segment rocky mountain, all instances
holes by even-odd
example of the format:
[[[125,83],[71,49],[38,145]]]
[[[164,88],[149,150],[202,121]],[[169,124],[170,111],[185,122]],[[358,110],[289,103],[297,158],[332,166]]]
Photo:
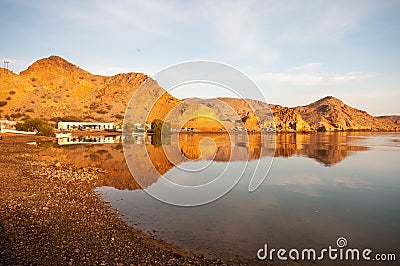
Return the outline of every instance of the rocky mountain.
[[[0,113],[2,119],[20,120],[27,116],[48,119],[60,117],[72,116],[87,121],[100,121],[109,122],[122,121],[129,100],[141,84],[150,78],[142,73],[129,73],[112,76],[106,76],[94,75],[76,66],[57,56],[51,56],[34,62],[29,68],[18,75],[4,69],[0,71]],[[152,85],[152,94],[161,91],[166,94],[160,101],[159,106],[163,105],[171,108],[177,104],[179,100],[168,94],[154,82],[149,81]],[[160,116],[159,110],[155,110],[154,116]],[[151,100],[150,94],[147,98]]]
[[[227,106],[220,105],[217,111],[217,115],[223,118],[230,119],[231,109],[232,108],[243,117],[250,112],[254,111],[261,124],[267,128],[270,118],[265,110],[269,109],[272,114],[276,130],[286,132],[332,131],[360,130],[369,131],[390,131],[399,130],[399,116],[379,117],[373,117],[366,112],[347,105],[340,100],[332,96],[328,96],[306,106],[290,107],[286,107],[278,105],[268,104],[258,101],[247,99],[222,98],[199,101],[208,106],[214,106],[217,100],[227,103]]]
[[[331,131],[354,130],[365,130],[369,131],[386,130],[395,130],[397,126],[390,120],[383,118],[373,117],[366,112],[349,106],[345,104],[340,100],[332,96],[328,96],[315,102],[305,106],[296,107],[294,110],[302,116],[304,120],[308,122],[311,128],[320,131]]]
[[[192,98],[188,101],[182,101],[169,94],[153,80],[143,73],[130,73],[107,76],[94,75],[57,56],[51,56],[35,62],[26,70],[18,74],[0,68],[0,119],[21,120],[27,117],[38,117],[43,119],[56,121],[60,119],[77,119],[87,121],[122,122],[126,113],[126,121],[137,122],[150,122],[156,118],[163,120],[167,118],[175,126],[185,125],[191,127],[199,123],[205,128],[209,124],[214,124],[213,128],[222,129],[246,128],[252,130],[275,127],[277,131],[288,132],[331,131],[359,130],[378,131],[399,130],[400,116],[394,116],[374,117],[365,112],[349,106],[338,99],[331,96],[326,97],[308,105],[295,107],[286,107],[249,99],[224,98],[208,99]],[[128,107],[128,103],[134,93],[136,97]],[[194,115],[201,116],[201,119],[189,120]]]

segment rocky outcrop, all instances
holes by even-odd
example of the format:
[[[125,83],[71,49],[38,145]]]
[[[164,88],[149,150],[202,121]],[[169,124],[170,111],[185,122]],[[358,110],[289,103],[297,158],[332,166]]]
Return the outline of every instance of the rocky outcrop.
[[[313,131],[310,126],[307,122],[303,120],[302,116],[298,113],[292,108],[284,107],[275,105],[272,109],[275,111],[273,113],[274,117],[275,127],[278,132],[309,132]]]
[[[243,119],[242,119],[246,128],[247,129],[251,131],[259,131],[260,129],[259,121],[254,112],[250,111],[249,111]]]

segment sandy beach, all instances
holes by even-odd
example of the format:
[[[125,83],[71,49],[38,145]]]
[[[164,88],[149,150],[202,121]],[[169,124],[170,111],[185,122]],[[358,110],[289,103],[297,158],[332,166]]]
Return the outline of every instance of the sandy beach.
[[[0,265],[222,265],[221,260],[210,261],[205,258],[196,256],[188,252],[146,235],[126,225],[115,211],[103,203],[93,191],[95,180],[105,173],[102,169],[93,167],[81,168],[70,165],[42,161],[38,154],[43,148],[39,143],[50,139],[44,137],[32,136],[14,136],[4,134],[0,146]],[[36,142],[40,145],[35,144],[29,145],[30,142]]]

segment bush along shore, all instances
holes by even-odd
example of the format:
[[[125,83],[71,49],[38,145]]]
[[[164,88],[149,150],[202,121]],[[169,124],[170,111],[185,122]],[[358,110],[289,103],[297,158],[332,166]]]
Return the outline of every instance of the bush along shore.
[[[65,165],[41,161],[38,153],[41,148],[36,145],[27,145],[27,142],[42,141],[45,137],[31,136],[14,136],[4,135],[0,144],[0,265],[219,265],[224,264],[219,260],[211,261],[150,237],[130,227],[123,222],[115,211],[104,205],[93,190],[95,180],[105,173],[100,168],[77,168],[72,165]]]

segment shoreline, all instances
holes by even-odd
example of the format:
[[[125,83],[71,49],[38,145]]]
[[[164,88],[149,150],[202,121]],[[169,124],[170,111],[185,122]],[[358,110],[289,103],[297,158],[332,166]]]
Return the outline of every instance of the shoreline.
[[[40,159],[38,152],[44,148],[39,145],[27,145],[28,142],[41,142],[54,139],[37,136],[17,136],[4,134],[0,144],[0,181],[2,185],[0,192],[0,265],[30,265],[134,265],[219,265],[224,264],[219,260],[211,261],[201,256],[196,255],[150,236],[126,224],[117,213],[101,201],[100,197],[94,192],[95,181],[105,173],[102,169],[94,167],[78,168],[73,165],[46,162]]]

